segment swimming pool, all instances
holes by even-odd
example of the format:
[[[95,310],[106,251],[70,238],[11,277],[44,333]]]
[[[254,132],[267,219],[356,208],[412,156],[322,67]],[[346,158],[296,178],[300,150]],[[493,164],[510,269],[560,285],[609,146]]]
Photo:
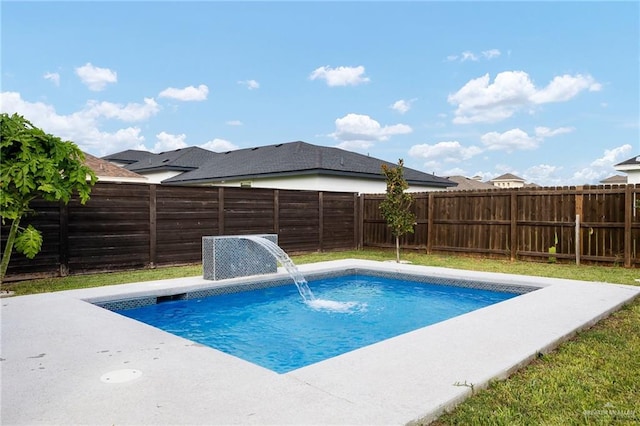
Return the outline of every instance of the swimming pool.
[[[222,351],[279,373],[285,373],[411,331],[512,298],[516,293],[429,283],[369,275],[346,275],[310,281],[309,285],[320,303],[309,304],[302,301],[295,285],[284,285],[209,297],[180,300],[165,299],[159,303],[136,308],[116,311],[121,314],[177,335]],[[327,304],[322,301],[337,302]]]

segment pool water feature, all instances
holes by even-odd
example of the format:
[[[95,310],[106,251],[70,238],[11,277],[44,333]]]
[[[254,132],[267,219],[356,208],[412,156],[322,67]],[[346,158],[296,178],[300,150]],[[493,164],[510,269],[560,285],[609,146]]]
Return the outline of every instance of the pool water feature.
[[[349,304],[350,309],[317,309],[301,300],[295,287],[285,285],[188,300],[174,300],[133,309],[119,310],[115,312],[201,344],[209,346],[279,373],[284,373],[469,312],[512,298],[519,294],[505,292],[356,274],[310,281],[317,299],[334,302],[339,306]]]
[[[265,238],[254,235],[249,235],[237,237],[252,241],[266,249],[287,271],[293,280],[301,296],[305,302],[312,301],[316,299],[309,287],[307,281],[294,263],[282,248],[275,243]]]

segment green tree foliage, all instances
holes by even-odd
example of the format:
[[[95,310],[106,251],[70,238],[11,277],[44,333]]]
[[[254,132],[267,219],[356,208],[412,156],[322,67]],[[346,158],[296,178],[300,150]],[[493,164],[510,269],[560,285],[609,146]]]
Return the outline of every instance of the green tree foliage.
[[[84,165],[84,154],[73,142],[67,141],[46,133],[18,114],[9,115],[4,113],[0,115],[0,203],[2,223],[9,221],[11,225],[0,263],[0,283],[4,279],[13,249],[32,259],[41,250],[42,236],[40,232],[30,225],[25,228],[20,227],[20,220],[32,211],[29,203],[36,198],[52,201],[60,201],[68,203],[73,194],[77,193],[83,205],[89,198],[91,187],[98,180],[92,170]]]
[[[400,237],[408,233],[413,233],[416,219],[415,215],[411,210],[413,199],[412,195],[406,191],[409,186],[403,176],[403,160],[399,158],[398,167],[389,167],[383,164],[382,171],[386,178],[386,197],[380,205],[381,213],[396,240],[396,261],[400,263]]]

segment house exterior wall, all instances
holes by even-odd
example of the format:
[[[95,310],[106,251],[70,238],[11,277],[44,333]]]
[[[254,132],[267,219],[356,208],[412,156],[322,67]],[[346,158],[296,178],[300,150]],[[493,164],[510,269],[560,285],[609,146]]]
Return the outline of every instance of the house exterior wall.
[[[628,170],[627,172],[626,170],[627,176],[627,183],[630,184],[639,184],[640,182],[640,170]]]
[[[501,188],[519,188],[524,187],[524,182],[522,181],[514,181],[510,180],[506,181],[498,180],[494,180],[490,182],[495,186]]]
[[[615,166],[615,170],[623,172],[627,174],[627,184],[636,184],[640,183],[640,165],[632,164],[623,164]]]
[[[136,172],[146,177],[148,183],[160,183],[165,180],[184,173],[181,171],[161,171],[157,172]]]
[[[141,178],[110,176],[105,176],[97,175],[98,181],[103,182],[116,182],[139,183],[152,183],[143,176],[139,177]]]
[[[213,181],[205,185],[237,187],[250,184],[253,188],[325,191],[340,192],[349,192],[368,193],[373,194],[386,192],[386,182],[382,180],[351,178],[336,176],[328,176],[309,175],[303,176],[241,180]],[[437,191],[447,189],[427,186],[410,186],[409,192],[414,192]]]

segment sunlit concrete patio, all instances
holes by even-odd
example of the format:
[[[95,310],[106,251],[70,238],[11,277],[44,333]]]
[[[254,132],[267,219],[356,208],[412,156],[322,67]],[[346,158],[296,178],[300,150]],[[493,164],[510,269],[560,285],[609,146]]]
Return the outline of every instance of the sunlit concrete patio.
[[[433,418],[469,395],[470,387],[455,385],[466,382],[480,388],[493,378],[503,378],[541,352],[548,351],[583,328],[588,327],[640,294],[640,287],[465,271],[356,260],[345,260],[300,266],[304,275],[327,270],[355,268],[388,270],[538,287],[536,291],[285,374],[278,374],[234,357],[127,318],[89,303],[143,295],[190,291],[240,281],[236,279],[214,282],[197,277],[121,285],[1,299],[1,421],[2,425],[72,424],[115,425],[224,424],[403,424],[419,418]],[[287,276],[281,268],[276,275]]]

